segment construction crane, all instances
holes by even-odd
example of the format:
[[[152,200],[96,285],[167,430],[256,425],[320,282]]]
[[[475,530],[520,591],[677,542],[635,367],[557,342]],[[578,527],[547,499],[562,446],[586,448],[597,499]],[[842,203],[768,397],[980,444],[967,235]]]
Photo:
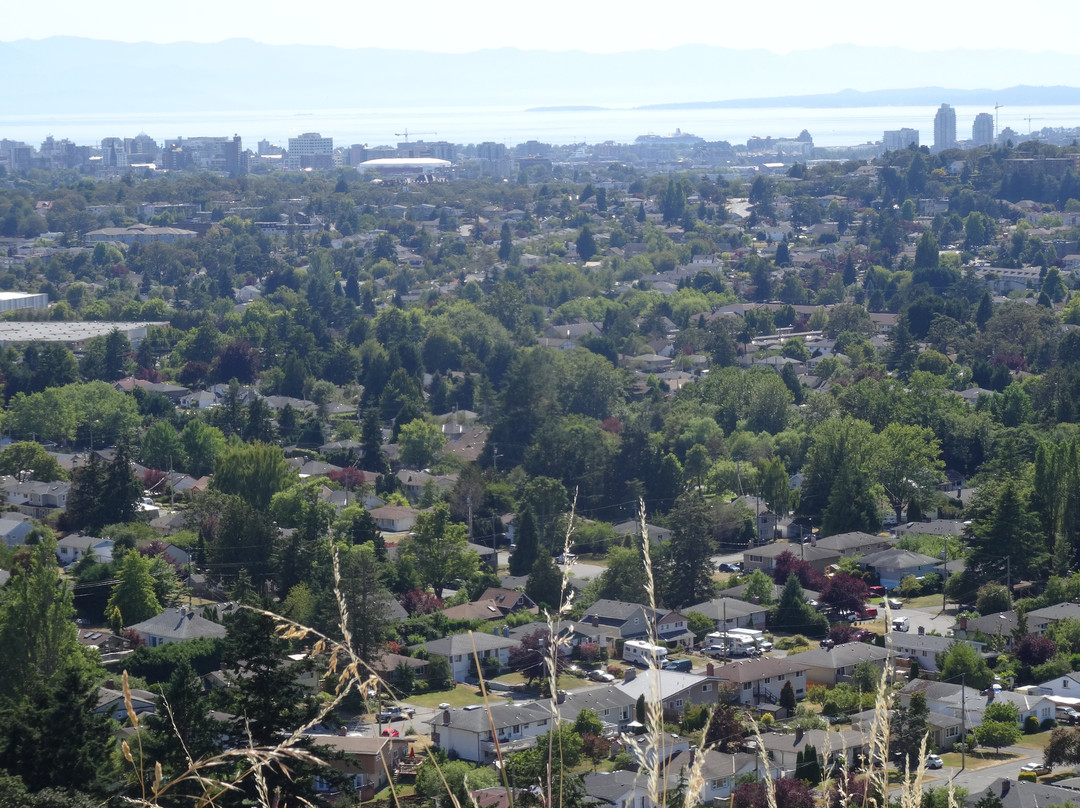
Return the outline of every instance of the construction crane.
[[[995,104],[994,108],[995,110],[995,125],[994,138],[996,143],[999,132],[999,117],[998,110],[1005,105]]]
[[[1029,136],[1032,132],[1032,128],[1031,123],[1034,120],[1043,120],[1040,118],[1035,118],[1029,115],[1026,119],[1029,124]]]
[[[394,133],[396,137],[404,137],[407,144],[409,141],[409,137],[410,133],[407,127],[404,132],[400,133]],[[413,132],[412,135],[437,135],[437,132]]]

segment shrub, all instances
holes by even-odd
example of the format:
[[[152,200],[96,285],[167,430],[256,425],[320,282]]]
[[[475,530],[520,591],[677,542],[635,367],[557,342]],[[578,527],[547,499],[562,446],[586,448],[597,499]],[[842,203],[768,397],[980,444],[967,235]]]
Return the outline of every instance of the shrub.
[[[1040,725],[1040,731],[1048,731],[1057,727],[1057,721],[1052,718],[1047,718],[1042,721]]]
[[[773,717],[771,713],[766,713],[761,717],[760,722],[761,726],[766,729],[770,729],[775,722]]]
[[[1069,659],[1070,664],[1072,671],[1080,671],[1080,654],[1072,654]]]
[[[1035,772],[1027,771],[1023,771],[1019,773],[1018,778],[1019,781],[1032,782],[1037,782],[1037,776]]]
[[[1023,726],[1023,730],[1025,734],[1034,734],[1040,731],[1040,723],[1038,718],[1034,716],[1028,716],[1025,720]]]
[[[807,700],[816,704],[823,704],[827,697],[828,693],[828,689],[825,685],[816,684],[809,687],[807,693]]]

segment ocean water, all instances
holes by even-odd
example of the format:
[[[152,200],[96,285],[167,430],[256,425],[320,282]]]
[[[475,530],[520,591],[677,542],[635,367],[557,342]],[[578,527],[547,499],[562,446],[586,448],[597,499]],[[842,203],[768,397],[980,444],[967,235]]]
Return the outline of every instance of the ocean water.
[[[537,111],[508,107],[227,111],[160,113],[17,115],[0,113],[0,137],[38,145],[47,136],[69,139],[80,145],[96,145],[105,137],[132,137],[144,131],[159,142],[176,137],[241,135],[245,147],[254,149],[262,138],[284,146],[289,138],[304,132],[319,132],[334,139],[335,147],[353,144],[392,145],[404,140],[407,129],[410,140],[442,140],[464,144],[494,141],[512,145],[530,140],[556,144],[615,142],[627,143],[644,134],[669,135],[679,130],[713,141],[725,140],[737,145],[754,136],[794,137],[807,128],[818,147],[843,147],[881,140],[884,129],[918,128],[922,145],[932,145],[935,107],[885,107],[664,110],[617,109]],[[999,110],[999,131],[1008,126],[1022,135],[1046,127],[1080,127],[1080,106],[1046,106]],[[957,138],[969,139],[974,115],[994,109],[957,106]]]

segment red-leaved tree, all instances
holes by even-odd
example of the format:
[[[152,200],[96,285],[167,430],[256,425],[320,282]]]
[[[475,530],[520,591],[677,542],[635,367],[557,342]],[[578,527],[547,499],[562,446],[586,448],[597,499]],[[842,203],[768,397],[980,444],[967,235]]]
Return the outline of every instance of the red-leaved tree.
[[[827,583],[826,578],[808,563],[798,558],[790,551],[785,551],[776,558],[773,573],[773,578],[776,583],[783,585],[791,574],[795,574],[803,588],[821,592]]]
[[[443,609],[443,601],[433,594],[419,590],[411,590],[399,596],[398,600],[401,605],[410,615],[422,615]]]
[[[341,469],[332,471],[327,475],[330,480],[340,485],[349,490],[354,490],[363,486],[366,482],[366,478],[363,471],[350,467],[346,467]]]
[[[774,781],[775,802],[770,804],[786,808],[814,808],[815,804],[813,793],[802,781],[791,778],[782,778]],[[770,805],[764,781],[742,784],[732,795],[731,808],[769,808]]]
[[[1033,666],[1044,664],[1056,655],[1058,648],[1057,644],[1049,638],[1030,635],[1026,635],[1016,644],[1016,656],[1024,665]]]
[[[868,596],[868,589],[865,582],[846,573],[838,572],[832,578],[828,579],[821,598],[823,602],[839,609],[853,611],[861,608]]]

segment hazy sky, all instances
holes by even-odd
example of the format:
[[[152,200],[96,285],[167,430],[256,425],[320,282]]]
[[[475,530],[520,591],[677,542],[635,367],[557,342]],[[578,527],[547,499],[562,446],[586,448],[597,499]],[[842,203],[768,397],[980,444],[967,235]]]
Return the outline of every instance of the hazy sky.
[[[838,43],[905,47],[920,50],[952,48],[1016,48],[1032,51],[1080,52],[1080,38],[1056,36],[1053,32],[1072,29],[1080,16],[1076,0],[1032,0],[1011,11],[957,0],[909,0],[903,3],[869,3],[864,0],[832,0],[827,3],[786,0],[757,3],[740,0],[685,0],[679,3],[558,0],[524,3],[484,0],[455,3],[444,0],[309,0],[303,3],[274,0],[186,0],[177,4],[149,3],[122,9],[83,0],[52,0],[44,5],[9,2],[0,25],[0,41],[66,35],[127,41],[175,42],[180,41],[214,42],[239,36],[267,43],[399,48],[454,52],[503,47],[610,52],[647,48],[664,49],[694,43],[785,52]]]

